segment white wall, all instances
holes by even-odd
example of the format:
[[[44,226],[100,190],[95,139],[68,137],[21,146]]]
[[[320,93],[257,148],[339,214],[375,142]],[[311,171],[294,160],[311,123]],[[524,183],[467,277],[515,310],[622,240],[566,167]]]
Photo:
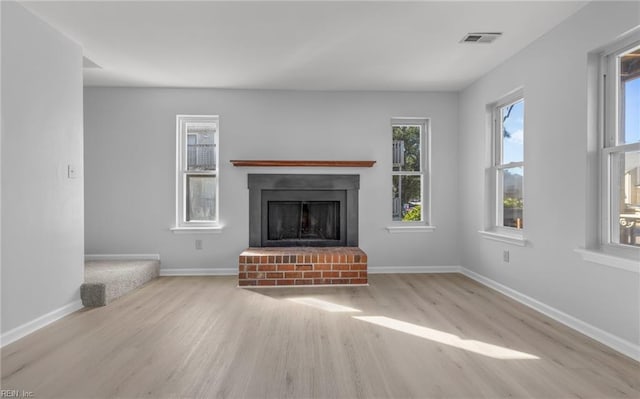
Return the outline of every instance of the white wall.
[[[640,283],[639,274],[584,261],[573,249],[584,247],[597,214],[586,206],[592,201],[585,195],[589,190],[588,182],[596,177],[587,170],[587,54],[617,37],[640,23],[640,4],[636,2],[619,3],[597,3],[589,5],[464,91],[460,96],[459,187],[461,202],[462,264],[467,268],[636,345],[640,342]],[[484,169],[488,162],[486,156],[486,105],[520,86],[524,87],[525,101],[525,234],[530,244],[523,248],[486,240],[476,232],[483,228],[485,185]],[[510,263],[502,263],[502,252],[505,248],[511,251]]]
[[[83,280],[83,179],[67,179],[67,164],[73,164],[82,172],[83,131],[82,126],[82,55],[81,48],[15,3],[2,1],[2,34],[2,91],[2,145],[1,160],[2,182],[1,260],[2,268],[2,334],[67,305],[74,307],[79,299],[79,287]]]
[[[86,253],[160,253],[163,268],[236,268],[238,254],[248,246],[248,173],[352,173],[361,175],[360,202],[360,246],[369,256],[371,266],[438,266],[459,264],[457,230],[456,181],[458,161],[455,156],[457,141],[457,94],[263,91],[233,91],[202,89],[85,88],[86,228]],[[175,184],[175,114],[220,114],[220,216],[226,227],[220,235],[174,234],[168,230],[174,224]],[[389,234],[384,228],[391,221],[391,142],[390,119],[395,116],[423,116],[432,118],[433,223],[438,227],[434,233]],[[232,167],[230,159],[298,159],[377,160],[375,167],[358,169],[308,168],[294,170]],[[203,239],[203,250],[195,250],[195,239]]]

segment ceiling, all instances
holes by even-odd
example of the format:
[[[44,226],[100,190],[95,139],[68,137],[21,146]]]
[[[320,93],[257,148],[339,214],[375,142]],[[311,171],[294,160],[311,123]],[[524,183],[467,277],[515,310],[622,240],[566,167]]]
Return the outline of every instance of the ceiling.
[[[209,1],[197,2],[149,1],[129,2],[107,1],[61,1],[26,2],[24,6],[81,45],[85,56],[102,68],[84,68],[85,86],[200,87],[245,89],[454,91],[462,89],[519,51],[584,6],[585,2],[561,1],[436,2],[371,1],[357,2],[335,1],[237,1],[231,2]],[[468,32],[504,32],[493,44],[458,43]]]

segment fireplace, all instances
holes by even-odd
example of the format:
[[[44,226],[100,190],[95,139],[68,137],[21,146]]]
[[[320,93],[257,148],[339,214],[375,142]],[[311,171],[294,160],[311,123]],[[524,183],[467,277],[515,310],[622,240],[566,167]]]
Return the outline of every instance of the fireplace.
[[[250,228],[249,243],[250,247],[333,247],[358,245],[358,199],[359,175],[312,175],[290,174],[248,174],[250,208],[249,213],[249,222]]]
[[[238,286],[301,286],[344,285],[355,286],[368,284],[367,265],[367,255],[358,247],[358,199],[359,175],[264,174],[248,174],[249,196],[249,247],[239,255]]]

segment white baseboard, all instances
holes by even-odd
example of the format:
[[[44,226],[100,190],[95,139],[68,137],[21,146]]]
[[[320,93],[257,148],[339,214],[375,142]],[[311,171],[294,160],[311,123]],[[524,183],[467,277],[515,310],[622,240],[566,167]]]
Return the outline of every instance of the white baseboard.
[[[195,268],[173,269],[164,269],[160,268],[160,276],[233,276],[231,275],[238,276],[238,268]]]
[[[623,339],[576,318],[570,315],[495,281],[463,267],[459,271],[464,275],[517,301],[561,323],[605,345],[635,360],[640,361],[640,345],[634,343]]]
[[[0,337],[0,347],[3,347],[44,327],[65,316],[83,308],[82,302],[78,300],[61,307],[35,319],[4,333]]]
[[[460,266],[368,266],[368,274],[397,274],[420,273],[459,273],[461,268]]]
[[[85,254],[85,261],[106,260],[160,260],[160,254]]]

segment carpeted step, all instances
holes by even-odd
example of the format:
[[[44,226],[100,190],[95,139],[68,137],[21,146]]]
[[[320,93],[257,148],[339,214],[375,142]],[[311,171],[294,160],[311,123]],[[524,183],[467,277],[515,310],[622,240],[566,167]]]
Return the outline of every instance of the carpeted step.
[[[159,276],[160,260],[94,260],[96,261],[85,261],[85,282],[81,287],[81,298],[84,306],[89,307],[104,306],[112,301],[141,286],[147,282]]]

